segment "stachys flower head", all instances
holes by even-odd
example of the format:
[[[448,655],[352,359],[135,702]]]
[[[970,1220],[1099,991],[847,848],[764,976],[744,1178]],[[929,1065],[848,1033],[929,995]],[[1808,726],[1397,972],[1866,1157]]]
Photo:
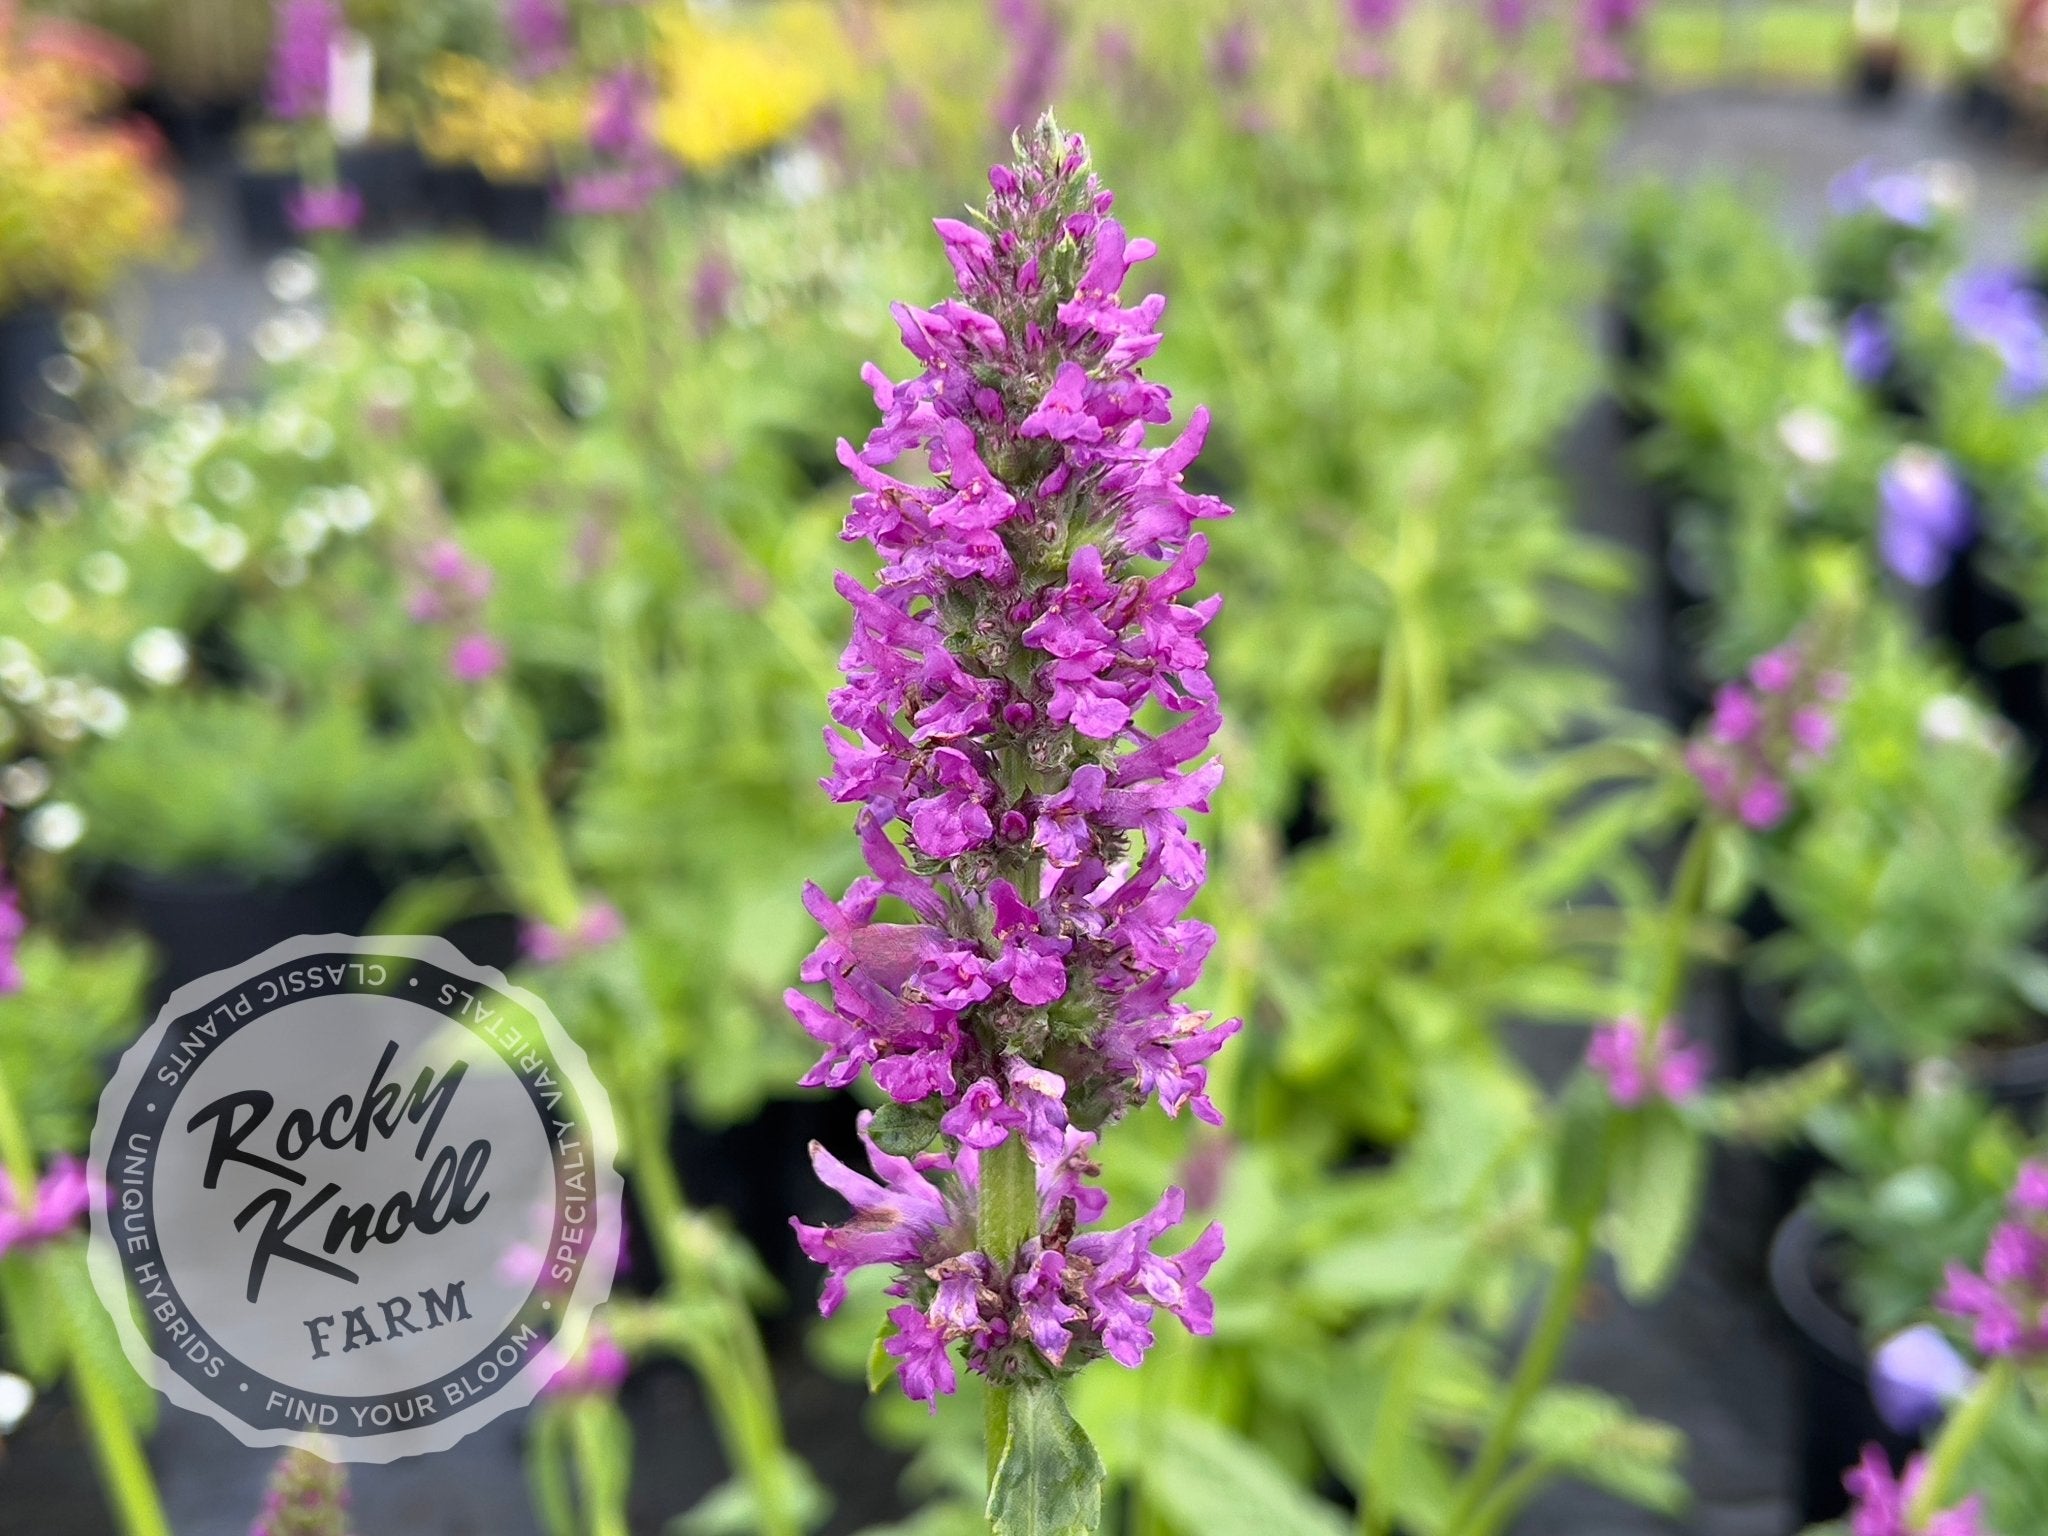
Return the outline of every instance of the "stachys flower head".
[[[1981,1511],[1981,1501],[1974,1496],[1949,1510],[1935,1513],[1922,1523],[1911,1519],[1911,1505],[1926,1474],[1925,1458],[1916,1456],[1907,1462],[1903,1478],[1895,1477],[1885,1452],[1876,1445],[1866,1446],[1857,1465],[1844,1475],[1843,1486],[1856,1502],[1849,1515],[1850,1536],[1989,1536]]]
[[[346,1469],[306,1449],[294,1448],[281,1454],[272,1473],[262,1509],[250,1529],[250,1536],[346,1536],[350,1529],[348,1513],[349,1500]]]
[[[4,875],[0,873],[0,996],[12,995],[22,990],[24,979],[18,956],[20,942],[26,932],[27,922],[21,907],[19,893]]]
[[[889,1211],[916,1209],[915,1238],[896,1224],[881,1251],[871,1211],[839,1230],[870,1261],[905,1265],[902,1294],[925,1310],[929,1327],[897,1326],[916,1389],[950,1380],[929,1358],[931,1338],[966,1339],[976,1368],[1029,1340],[1054,1368],[1098,1352],[1131,1363],[1150,1334],[1110,1317],[1100,1276],[1120,1273],[1186,1318],[1158,1260],[1100,1250],[1086,1202],[1045,1212],[1047,1229],[1014,1259],[966,1273],[963,1247],[926,1239],[959,1226],[974,1157],[1020,1137],[1041,1171],[1070,1162],[1074,1141],[1148,1098],[1215,1123],[1205,1064],[1237,1027],[1181,1005],[1215,937],[1186,915],[1206,869],[1184,814],[1205,809],[1222,765],[1202,759],[1221,721],[1201,636],[1219,600],[1189,601],[1208,545],[1194,525],[1229,512],[1182,482],[1208,431],[1202,409],[1166,447],[1147,447],[1148,428],[1170,422],[1168,393],[1140,371],[1159,344],[1160,296],[1124,303],[1127,272],[1154,251],[1116,222],[1079,141],[1045,121],[992,183],[979,223],[937,220],[959,293],[932,308],[894,307],[918,374],[902,383],[865,370],[883,419],[860,450],[838,449],[858,485],[843,537],[870,542],[884,561],[874,589],[840,576],[855,622],[831,708],[829,794],[858,807],[857,832],[870,870],[837,900],[811,885],[803,898],[826,935],[801,972],[829,1001],[792,989],[788,1004],[824,1052],[805,1084],[846,1087],[865,1071],[894,1103],[877,1134],[891,1152],[920,1150],[943,1133],[959,1150],[940,1158],[959,1189],[902,1187]],[[930,473],[899,479],[891,467],[916,452]],[[1170,1198],[1142,1247],[1180,1215]],[[944,1260],[944,1296],[924,1287]]]
[[[301,235],[344,233],[355,229],[361,220],[364,209],[363,195],[353,185],[335,184],[302,186],[291,194],[286,207],[287,220],[293,231]]]
[[[1818,668],[1805,648],[1794,641],[1755,658],[1745,679],[1725,685],[1716,693],[1711,719],[1686,749],[1686,764],[1715,809],[1756,831],[1769,830],[1782,822],[1792,809],[1791,778],[1828,756],[1835,738],[1834,709],[1846,692],[1848,682],[1840,673]]]
[[[2007,1219],[1993,1232],[1979,1272],[1951,1263],[1939,1305],[1946,1314],[1972,1323],[1974,1348],[1986,1357],[2048,1357],[2048,1163],[2032,1162],[2024,1165],[2008,1202]]]
[[[820,1308],[828,1316],[845,1300],[847,1275],[870,1265],[891,1265],[897,1274],[887,1293],[903,1302],[888,1313],[895,1330],[885,1344],[908,1396],[927,1402],[956,1388],[952,1346],[964,1343],[971,1368],[1004,1377],[1039,1367],[1038,1360],[1066,1370],[1104,1356],[1135,1368],[1153,1341],[1152,1320],[1163,1309],[1199,1335],[1213,1331],[1213,1303],[1201,1284],[1223,1249],[1222,1229],[1212,1224],[1185,1251],[1169,1256],[1153,1251],[1155,1239],[1181,1221],[1187,1203],[1181,1189],[1169,1188],[1151,1213],[1121,1228],[1088,1232],[1077,1230],[1105,1214],[1107,1198],[1085,1180],[1096,1171],[1090,1158],[1095,1136],[1066,1127],[1049,1157],[1036,1161],[1041,1234],[1001,1265],[976,1247],[980,1154],[972,1144],[906,1159],[883,1152],[868,1138],[873,1116],[863,1115],[860,1129],[877,1182],[856,1172],[814,1143],[811,1157],[821,1179],[849,1202],[854,1216],[838,1228],[793,1223],[805,1254],[829,1270]]]
[[[1704,1047],[1690,1042],[1676,1020],[1666,1020],[1654,1034],[1646,1030],[1641,1020],[1627,1016],[1596,1027],[1589,1040],[1586,1065],[1606,1081],[1611,1098],[1623,1108],[1636,1108],[1657,1099],[1678,1105],[1697,1096],[1707,1079],[1711,1063]]]

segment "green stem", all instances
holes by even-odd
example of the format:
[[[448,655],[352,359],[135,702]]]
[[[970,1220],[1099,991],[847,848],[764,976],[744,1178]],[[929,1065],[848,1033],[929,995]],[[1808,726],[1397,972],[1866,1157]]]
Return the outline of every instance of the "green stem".
[[[112,1383],[93,1369],[74,1347],[70,1372],[73,1388],[82,1409],[101,1480],[112,1501],[123,1536],[171,1536],[171,1528],[164,1513],[150,1466]]]
[[[1000,1267],[1009,1264],[1023,1244],[1038,1231],[1038,1200],[1035,1167],[1023,1137],[1014,1131],[999,1145],[983,1155],[980,1164],[981,1180],[977,1243]],[[991,1488],[1006,1446],[1010,1387],[990,1376],[985,1407],[986,1462]]]
[[[589,1536],[631,1536],[620,1492],[609,1464],[608,1448],[604,1442],[605,1426],[596,1411],[598,1403],[577,1402],[569,1408],[572,1452]]]
[[[1649,994],[1650,1004],[1643,1024],[1653,1034],[1680,1003],[1686,978],[1692,930],[1704,906],[1713,850],[1720,824],[1713,816],[1704,816],[1695,824],[1674,871],[1658,962]]]
[[[666,1115],[659,1099],[644,1094],[638,1101],[629,1169],[645,1211],[665,1275],[665,1291],[698,1303],[715,1302],[708,1310],[719,1319],[715,1341],[694,1333],[686,1346],[705,1386],[729,1459],[753,1492],[763,1536],[800,1536],[801,1529],[771,1369],[749,1306],[717,1284],[686,1237],[690,1214],[681,1185],[665,1152]]]
[[[1566,1254],[1552,1280],[1545,1303],[1524,1348],[1508,1390],[1461,1485],[1461,1492],[1444,1527],[1444,1536],[1476,1536],[1481,1529],[1475,1522],[1509,1463],[1520,1428],[1534,1400],[1552,1377],[1570,1331],[1577,1302],[1594,1252],[1594,1222],[1589,1219],[1574,1225]]]
[[[1927,1457],[1926,1470],[1908,1513],[1915,1529],[1926,1526],[1947,1500],[1961,1470],[2016,1380],[2011,1362],[2002,1359],[1994,1363],[1979,1380],[1961,1407],[1949,1416]]]
[[[1496,1536],[1519,1511],[1553,1476],[1555,1469],[1548,1461],[1538,1457],[1525,1463],[1501,1481],[1485,1502],[1473,1515],[1469,1536]]]
[[[25,1206],[33,1200],[38,1186],[38,1163],[26,1121],[13,1094],[4,1070],[0,1070],[0,1168],[4,1168],[17,1203]]]

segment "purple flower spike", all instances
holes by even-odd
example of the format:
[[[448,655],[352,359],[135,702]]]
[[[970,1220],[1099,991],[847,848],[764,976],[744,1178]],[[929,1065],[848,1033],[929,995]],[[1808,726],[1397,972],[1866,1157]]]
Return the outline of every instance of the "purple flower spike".
[[[1933,186],[1926,175],[1913,171],[1880,172],[1872,161],[1864,160],[1836,177],[1829,187],[1830,206],[1839,217],[1871,212],[1892,223],[1910,229],[1927,229],[1934,223],[1937,209]]]
[[[502,17],[506,38],[512,50],[518,72],[528,78],[537,78],[562,70],[570,61],[573,55],[571,21],[567,7],[558,0],[505,0]]]
[[[332,46],[343,30],[342,10],[333,0],[280,0],[274,13],[272,46],[267,89],[267,107],[272,116],[282,121],[298,121],[323,115],[327,109]]]
[[[2017,271],[2007,268],[1979,268],[1958,275],[1949,285],[1947,295],[1950,317],[1959,334],[1996,355],[2004,368],[2002,391],[2008,404],[2024,404],[2048,389],[2048,306]]]
[[[592,1322],[580,1349],[575,1354],[565,1356],[551,1344],[542,1346],[546,1369],[541,1394],[545,1397],[610,1396],[623,1384],[631,1368],[629,1357],[603,1324]]]
[[[1202,1281],[1223,1243],[1214,1228],[1173,1256],[1154,1246],[1185,1213],[1178,1191],[1142,1220],[1114,1232],[1082,1231],[1107,1209],[1089,1158],[1096,1128],[1146,1101],[1214,1123],[1205,1065],[1237,1027],[1182,1005],[1215,937],[1186,913],[1206,874],[1186,816],[1206,809],[1222,768],[1205,754],[1221,722],[1202,637],[1219,600],[1193,598],[1207,544],[1195,527],[1229,510],[1183,483],[1208,429],[1201,409],[1162,447],[1146,439],[1172,419],[1167,392],[1140,371],[1158,345],[1162,298],[1124,299],[1126,276],[1154,247],[1125,233],[1081,146],[1045,122],[1011,166],[996,166],[979,220],[935,222],[959,292],[928,309],[897,304],[894,318],[917,372],[902,383],[865,369],[882,419],[862,447],[838,446],[856,488],[843,537],[872,544],[883,560],[875,588],[839,577],[854,623],[831,708],[829,794],[852,805],[868,871],[837,900],[813,885],[803,899],[825,933],[800,975],[824,996],[792,989],[788,1006],[823,1051],[806,1084],[844,1088],[866,1072],[894,1103],[880,1135],[896,1149],[952,1145],[906,1157],[870,1147],[878,1184],[817,1152],[818,1173],[854,1207],[841,1227],[797,1227],[804,1250],[829,1271],[821,1306],[839,1306],[849,1272],[872,1263],[895,1268],[892,1354],[907,1392],[922,1400],[954,1389],[953,1345],[972,1369],[1000,1379],[1143,1357],[1158,1309],[1205,1333],[1212,1311]],[[1016,1142],[1030,1155],[1041,1192],[1037,1235],[1001,1256],[979,1245],[980,1167]]]
[[[1956,553],[1968,544],[1976,531],[1968,494],[1946,455],[1918,445],[1907,445],[1888,462],[1879,477],[1880,521],[1877,542],[1886,565],[1901,579],[1916,587],[1930,587],[1946,575]]]
[[[1836,736],[1834,709],[1846,686],[1840,675],[1817,669],[1802,647],[1790,643],[1756,657],[1743,680],[1727,684],[1716,692],[1713,712],[1702,733],[1686,748],[1686,764],[1715,810],[1755,831],[1767,831],[1779,825],[1793,810],[1792,778],[1830,753]]]
[[[19,893],[0,872],[0,996],[14,995],[23,989],[24,978],[19,959],[19,945],[27,930],[27,921],[21,907]]]
[[[1640,1019],[1625,1017],[1596,1027],[1589,1040],[1586,1056],[1587,1066],[1606,1081],[1613,1102],[1624,1108],[1638,1108],[1655,1100],[1679,1105],[1696,1097],[1705,1085],[1712,1064],[1704,1048],[1690,1042],[1676,1020],[1667,1020],[1652,1038]]]
[[[2048,1357],[2048,1164],[2030,1163],[2023,1167],[2008,1201],[2008,1219],[1993,1232],[1979,1272],[1951,1263],[1938,1305],[1944,1313],[1973,1325],[1972,1343],[1979,1354],[1992,1359],[2008,1357],[2032,1360]]]

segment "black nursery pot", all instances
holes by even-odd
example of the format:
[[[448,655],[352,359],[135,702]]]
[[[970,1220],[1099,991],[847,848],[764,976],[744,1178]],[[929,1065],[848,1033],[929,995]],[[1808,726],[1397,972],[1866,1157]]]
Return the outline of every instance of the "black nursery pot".
[[[1889,102],[1896,97],[1903,77],[1903,60],[1901,50],[1894,44],[1872,44],[1859,49],[1852,62],[1849,79],[1851,97],[1859,103],[1873,106]]]
[[[2028,615],[2011,594],[1983,578],[1974,559],[1958,557],[1936,592],[1934,620],[1962,655],[1970,673],[1994,698],[2001,714],[2019,730],[2035,750],[2037,781],[2042,777],[2037,763],[2048,740],[2048,669],[2036,660],[2002,663],[1989,654],[1991,636],[2024,623]],[[2036,791],[2048,789],[2048,784],[2035,783]]]
[[[31,300],[0,314],[0,446],[22,441],[36,417],[36,402],[44,388],[41,378],[42,363],[63,350],[58,313],[54,306]]]
[[[425,207],[424,164],[417,148],[409,142],[383,141],[354,146],[341,152],[337,165],[338,180],[361,193],[364,212],[356,233],[369,239],[398,235],[421,224]],[[288,204],[301,183],[295,170],[265,168],[242,163],[235,170],[235,196],[246,244],[255,251],[277,251],[303,242],[289,220]]]
[[[234,196],[245,242],[250,249],[261,252],[282,250],[295,242],[286,211],[288,200],[299,182],[296,174],[288,171],[265,169],[238,163],[234,179]]]
[[[486,234],[493,240],[512,245],[536,246],[546,243],[553,226],[554,196],[552,186],[544,181],[502,181],[485,179],[483,224]]]
[[[1890,1430],[1878,1414],[1869,1389],[1869,1359],[1857,1327],[1835,1299],[1828,1267],[1826,1232],[1810,1210],[1802,1206],[1781,1222],[1768,1255],[1772,1293],[1796,1335],[1799,1355],[1801,1509],[1805,1523],[1842,1517],[1849,1505],[1841,1478],[1869,1442],[1881,1445],[1896,1462],[1918,1444]]]
[[[234,137],[254,112],[254,103],[242,98],[199,99],[145,86],[130,99],[131,109],[155,125],[174,157],[185,165],[203,165],[222,159],[230,153]]]
[[[255,877],[232,870],[188,871],[166,874],[119,868],[107,877],[112,898],[156,945],[160,962],[149,1005],[154,1009],[182,984],[245,960],[282,941],[307,934],[361,933],[388,894],[388,887],[360,857],[341,854],[294,878]]]
[[[475,165],[425,161],[420,170],[420,200],[424,224],[434,229],[449,233],[482,231],[490,184]]]
[[[2048,1114],[2048,1042],[2039,1042],[2021,1046],[1977,1049],[1965,1054],[1964,1065],[1972,1083],[1995,1103],[2014,1112],[2029,1128],[2039,1130]]]

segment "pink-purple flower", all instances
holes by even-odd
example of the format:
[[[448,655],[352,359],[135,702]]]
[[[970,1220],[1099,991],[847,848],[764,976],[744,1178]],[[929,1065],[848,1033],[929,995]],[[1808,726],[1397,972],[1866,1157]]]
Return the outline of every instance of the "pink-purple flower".
[[[551,1342],[541,1347],[543,1378],[541,1396],[556,1399],[580,1396],[610,1396],[622,1385],[630,1371],[630,1359],[611,1333],[599,1322],[591,1322],[580,1347],[572,1354],[564,1354]]]
[[[70,1231],[89,1210],[94,1198],[94,1184],[84,1163],[74,1157],[64,1154],[54,1159],[25,1204],[18,1197],[8,1174],[0,1171],[0,1255],[43,1244]]]
[[[343,13],[336,0],[280,0],[275,9],[266,102],[271,116],[282,121],[298,121],[323,115],[327,110],[332,46],[343,30]]]
[[[329,233],[345,233],[354,229],[360,223],[364,207],[362,195],[355,187],[340,183],[298,186],[289,196],[286,207],[287,220],[293,231],[301,236]]]
[[[19,959],[19,947],[27,929],[27,921],[21,906],[19,891],[0,874],[0,996],[12,995],[22,990],[24,978]]]
[[[1847,680],[1839,673],[1817,666],[1805,647],[1793,641],[1755,659],[1746,678],[1723,685],[1716,694],[1710,719],[1686,748],[1686,764],[1715,810],[1756,831],[1770,830],[1783,821],[1792,809],[1792,779],[1829,755],[1836,735],[1834,709],[1846,692]]]
[[[1944,1313],[1971,1324],[1973,1347],[1986,1358],[2048,1356],[2048,1162],[2030,1162],[2023,1167],[2008,1201],[2007,1216],[1992,1233],[1980,1268],[1974,1271],[1959,1264],[1949,1264],[1938,1305]]]
[[[1903,1478],[1895,1476],[1885,1452],[1876,1445],[1866,1446],[1857,1465],[1844,1475],[1843,1486],[1855,1502],[1848,1517],[1851,1536],[1990,1536],[1982,1515],[1981,1499],[1973,1496],[1953,1508],[1933,1514],[1923,1522],[1914,1520],[1910,1511],[1927,1474],[1926,1458],[1915,1456],[1907,1462]]]
[[[1666,1020],[1653,1032],[1638,1018],[1624,1017],[1596,1026],[1589,1039],[1586,1060],[1588,1067],[1606,1081],[1610,1097],[1622,1108],[1638,1108],[1655,1101],[1681,1105],[1697,1096],[1708,1078],[1711,1062],[1704,1048],[1689,1041],[1677,1020]]]
[[[415,622],[443,629],[452,636],[445,657],[448,674],[458,682],[475,685],[502,673],[510,659],[504,645],[483,626],[482,609],[493,585],[490,568],[465,552],[453,539],[439,538],[424,547],[416,556],[414,580],[407,591],[406,611]]]
[[[594,952],[618,941],[625,933],[624,919],[617,908],[609,901],[597,900],[585,906],[574,923],[566,929],[538,920],[529,921],[521,926],[520,949],[528,960],[541,965],[559,964],[573,957]]]
[[[572,21],[563,0],[504,0],[501,19],[517,72],[531,79],[551,74],[567,66],[573,54]]]
[[[792,989],[788,1005],[824,1051],[805,1084],[843,1088],[863,1075],[959,1150],[913,1164],[894,1159],[886,1198],[835,1165],[821,1167],[858,1213],[840,1230],[806,1229],[806,1246],[834,1271],[825,1304],[836,1305],[849,1255],[903,1267],[897,1295],[917,1303],[928,1323],[899,1327],[906,1383],[917,1392],[948,1379],[931,1358],[933,1330],[967,1346],[970,1367],[1014,1371],[1029,1348],[1059,1368],[1100,1353],[1130,1363],[1151,1335],[1103,1287],[1116,1274],[1186,1320],[1205,1316],[1169,1285],[1169,1265],[1073,1232],[1101,1211],[1077,1186],[1072,1216],[1047,1206],[1048,1229],[1001,1265],[984,1253],[971,1288],[973,1170],[980,1154],[1021,1138],[1040,1170],[1073,1167],[1074,1142],[1147,1098],[1214,1123],[1205,1065],[1237,1027],[1182,1005],[1215,936],[1186,914],[1206,871],[1185,816],[1205,809],[1222,767],[1203,758],[1221,721],[1201,636],[1219,600],[1190,600],[1208,544],[1195,525],[1229,510],[1183,484],[1209,424],[1200,409],[1165,447],[1147,446],[1148,429],[1171,421],[1168,393],[1141,373],[1158,344],[1163,298],[1124,302],[1125,277],[1154,247],[1125,233],[1080,144],[1045,123],[1011,166],[998,166],[979,222],[936,221],[959,292],[928,309],[896,305],[897,328],[919,371],[903,382],[864,370],[883,418],[861,449],[838,449],[858,487],[843,537],[871,543],[883,559],[876,587],[838,578],[855,620],[831,709],[829,794],[852,805],[868,872],[837,899],[810,885],[803,899],[825,934],[800,974],[826,997]],[[1144,1245],[1180,1217],[1177,1195],[1162,1205]],[[1053,1325],[1061,1307],[1083,1308],[1088,1324]],[[914,454],[924,462],[903,478],[896,462]]]
[[[249,1536],[348,1536],[350,1525],[346,1467],[302,1448],[283,1451],[273,1470],[261,1509],[249,1529]]]
[[[867,1139],[872,1116],[863,1114],[860,1128],[875,1178],[863,1177],[814,1143],[811,1157],[821,1179],[852,1206],[852,1219],[834,1228],[792,1222],[805,1253],[829,1270],[820,1310],[829,1316],[845,1301],[847,1276],[875,1264],[895,1271],[886,1293],[904,1303],[889,1311],[893,1334],[886,1344],[907,1395],[926,1402],[957,1388],[951,1351],[961,1345],[971,1368],[984,1372],[1027,1347],[1054,1368],[1071,1369],[1103,1356],[1135,1368],[1153,1342],[1152,1321],[1162,1309],[1199,1335],[1213,1331],[1213,1303],[1202,1283],[1223,1250],[1223,1232],[1213,1223],[1179,1254],[1160,1254],[1155,1243],[1181,1220],[1187,1203],[1180,1189],[1170,1187],[1152,1211],[1124,1227],[1082,1233],[1077,1229],[1103,1216],[1108,1201],[1091,1183],[1093,1135],[1066,1127],[1054,1156],[1036,1162],[1041,1232],[1003,1267],[976,1248],[980,1155],[973,1145],[905,1158],[883,1152]]]

